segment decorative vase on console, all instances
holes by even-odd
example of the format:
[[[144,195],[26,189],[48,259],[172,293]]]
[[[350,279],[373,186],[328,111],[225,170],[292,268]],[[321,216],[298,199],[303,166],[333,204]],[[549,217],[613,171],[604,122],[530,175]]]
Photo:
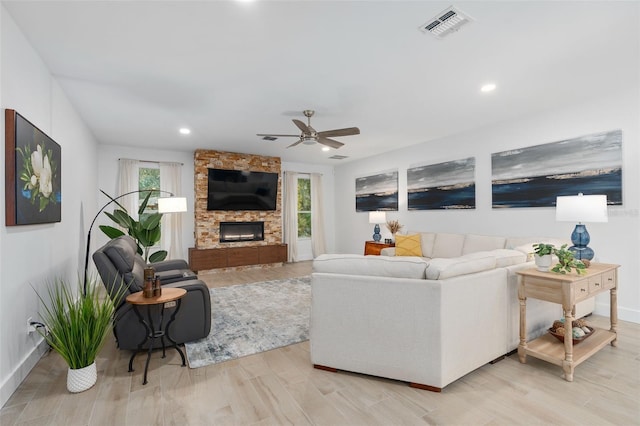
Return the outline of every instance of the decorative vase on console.
[[[391,221],[387,221],[386,225],[387,229],[391,232],[392,236],[392,238],[391,242],[394,243],[396,238],[395,239],[396,233],[404,226],[400,225],[400,224],[398,220],[389,220]]]

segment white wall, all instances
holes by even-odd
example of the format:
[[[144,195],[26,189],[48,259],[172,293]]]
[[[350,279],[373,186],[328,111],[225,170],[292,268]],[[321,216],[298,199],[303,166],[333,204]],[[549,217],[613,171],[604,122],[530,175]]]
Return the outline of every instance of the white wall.
[[[194,153],[186,151],[153,150],[101,144],[98,149],[99,154],[98,171],[99,180],[97,186],[111,196],[117,195],[118,159],[122,158],[151,161],[168,162],[179,162],[183,164],[182,171],[182,191],[177,196],[187,197],[188,212],[180,214],[182,220],[183,234],[183,259],[188,259],[188,248],[194,246]],[[94,226],[92,246],[97,249],[107,242],[108,238],[97,228],[100,224],[113,225],[112,221],[102,213]],[[99,192],[99,201],[100,207],[110,200]],[[109,207],[107,210],[112,211]]]
[[[88,218],[95,208],[97,179],[96,164],[96,151],[97,143],[63,93],[58,83],[29,44],[4,8],[0,6],[0,103],[2,110],[2,123],[0,133],[4,136],[4,108],[16,110],[62,146],[62,222],[53,224],[5,227],[4,202],[0,214],[0,343],[0,406],[4,404],[39,358],[43,346],[38,335],[27,336],[26,321],[29,316],[38,321],[39,305],[35,290],[44,294],[47,281],[60,277],[75,283],[84,263],[85,229]],[[4,165],[4,148],[0,153],[0,164]],[[4,172],[0,178],[4,188]]]
[[[640,121],[639,83],[631,82],[627,92],[581,105],[560,108],[538,115],[479,129],[339,166],[335,168],[336,192],[336,237],[336,251],[343,253],[362,253],[364,241],[371,238],[372,226],[368,222],[367,213],[355,211],[355,178],[394,168],[399,169],[399,212],[387,212],[387,218],[398,219],[404,226],[403,231],[416,230],[519,236],[549,236],[569,239],[574,225],[555,221],[555,209],[549,208],[491,209],[491,153],[557,141],[606,130],[623,129],[623,206],[609,207],[609,222],[588,224],[591,240],[590,246],[595,250],[597,261],[621,264],[619,279],[618,306],[619,318],[640,323],[640,287],[637,279],[640,274],[640,226],[639,222],[640,192]],[[471,157],[476,157],[476,209],[465,211],[407,211],[406,168],[419,164],[432,164]],[[608,316],[608,296],[602,295],[596,299],[596,312]]]

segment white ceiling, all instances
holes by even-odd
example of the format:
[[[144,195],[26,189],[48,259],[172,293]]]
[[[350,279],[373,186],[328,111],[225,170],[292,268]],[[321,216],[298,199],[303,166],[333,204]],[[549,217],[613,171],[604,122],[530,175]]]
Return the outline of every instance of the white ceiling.
[[[285,161],[327,164],[338,164],[563,105],[569,105],[623,90],[640,79],[640,2],[575,2],[545,1],[533,2],[331,1],[261,1],[249,2],[225,1],[1,1],[43,59],[100,143],[188,151],[204,148],[278,156]],[[302,109],[316,109],[312,123],[317,131],[358,125],[361,135],[337,138],[347,145],[325,154],[318,145],[284,148],[297,139],[283,137],[273,142],[261,140],[255,133],[298,134],[291,118],[303,119]],[[419,31],[418,27],[452,4],[476,20],[441,41]],[[479,87],[486,82],[495,82],[499,88],[491,94],[480,94]],[[193,129],[189,137],[177,134],[181,125]],[[332,154],[348,155],[348,160],[329,160]]]

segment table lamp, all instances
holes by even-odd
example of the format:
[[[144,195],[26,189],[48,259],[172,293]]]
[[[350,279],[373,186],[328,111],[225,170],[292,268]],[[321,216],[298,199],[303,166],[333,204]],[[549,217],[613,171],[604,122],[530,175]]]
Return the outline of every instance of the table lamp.
[[[386,213],[383,211],[373,211],[369,213],[369,224],[375,224],[374,229],[373,240],[377,242],[381,240],[380,228],[379,223],[386,223]]]
[[[608,222],[607,207],[607,200],[606,195],[584,195],[580,193],[576,196],[558,196],[556,202],[556,221],[561,221],[578,222],[571,236],[571,240],[574,245],[568,248],[573,253],[575,258],[579,260],[584,259],[591,260],[594,256],[594,252],[588,245],[590,241],[590,236],[585,226],[582,222]]]

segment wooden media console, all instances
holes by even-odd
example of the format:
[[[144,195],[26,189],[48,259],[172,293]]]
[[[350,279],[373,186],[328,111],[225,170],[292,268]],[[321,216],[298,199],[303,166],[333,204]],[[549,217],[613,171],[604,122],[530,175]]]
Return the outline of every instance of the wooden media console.
[[[207,249],[189,248],[189,263],[190,269],[196,272],[198,271],[222,268],[255,265],[287,262],[287,244],[273,244],[267,245],[240,247],[215,248]]]

